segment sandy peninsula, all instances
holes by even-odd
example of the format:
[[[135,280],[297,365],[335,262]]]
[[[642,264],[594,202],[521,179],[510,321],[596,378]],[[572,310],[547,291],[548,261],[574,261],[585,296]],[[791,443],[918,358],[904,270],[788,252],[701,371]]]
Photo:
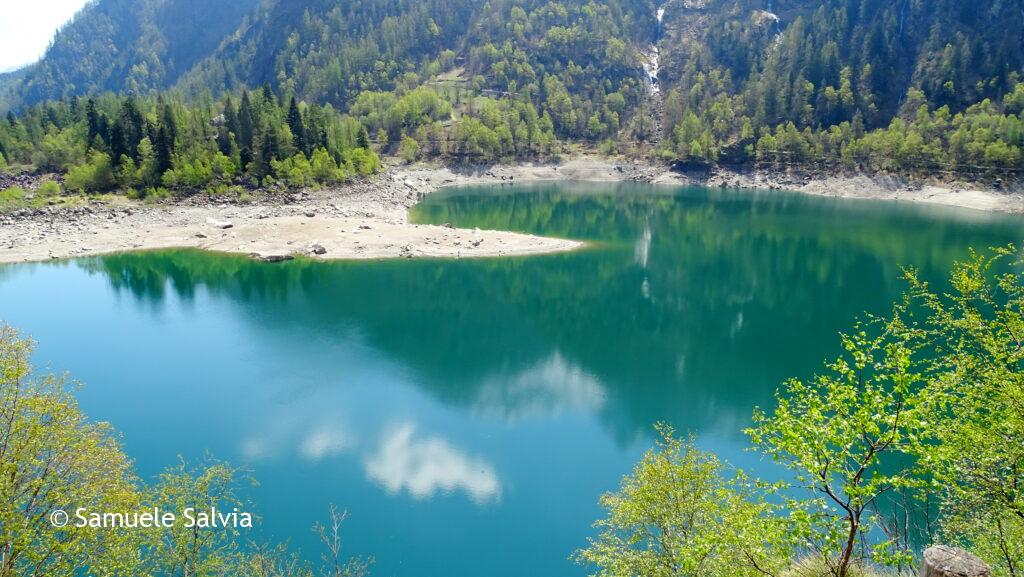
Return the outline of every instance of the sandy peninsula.
[[[204,197],[171,204],[148,205],[124,199],[57,209],[26,210],[0,217],[0,263],[27,262],[98,255],[124,251],[170,248],[194,248],[249,255],[258,260],[277,261],[300,255],[321,259],[363,259],[428,257],[461,258],[525,255],[570,251],[583,245],[578,241],[509,232],[415,224],[408,221],[408,208],[445,183],[424,174],[415,175],[393,171],[372,180],[329,189],[292,194],[267,195],[245,202]]]

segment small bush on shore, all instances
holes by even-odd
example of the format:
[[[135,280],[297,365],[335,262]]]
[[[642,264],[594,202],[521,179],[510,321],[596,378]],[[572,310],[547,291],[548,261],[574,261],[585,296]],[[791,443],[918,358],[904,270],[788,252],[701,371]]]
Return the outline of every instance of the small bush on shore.
[[[692,438],[685,440],[675,437],[670,427],[658,425],[660,439],[655,448],[647,452],[629,476],[624,478],[619,491],[602,495],[601,503],[609,515],[593,525],[601,533],[590,540],[588,547],[574,554],[577,562],[600,567],[599,577],[631,577],[637,575],[691,575],[695,577],[755,577],[780,574],[796,544],[783,515],[777,515],[777,508],[754,494],[752,485],[742,472],[731,469],[712,454],[697,449]]]
[[[42,183],[39,187],[37,194],[49,197],[56,196],[61,194],[61,187],[56,181],[49,180]]]
[[[0,191],[0,210],[7,210],[17,207],[24,203],[26,195],[26,191],[21,187],[16,185]]]
[[[110,156],[104,153],[97,152],[92,155],[86,164],[72,167],[68,173],[64,185],[70,190],[78,192],[98,192],[111,190],[115,188],[116,182]]]
[[[145,202],[150,203],[156,203],[165,200],[171,196],[169,190],[163,187],[157,187],[153,188],[149,188],[145,190]]]

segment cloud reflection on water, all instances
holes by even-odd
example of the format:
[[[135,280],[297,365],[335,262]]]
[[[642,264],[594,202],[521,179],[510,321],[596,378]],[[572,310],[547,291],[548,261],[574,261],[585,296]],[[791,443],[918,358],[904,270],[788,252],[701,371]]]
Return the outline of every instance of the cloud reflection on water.
[[[417,438],[414,424],[404,424],[385,433],[377,450],[363,462],[367,476],[385,488],[389,493],[396,494],[404,490],[417,499],[431,498],[437,492],[451,493],[462,490],[476,503],[481,504],[497,500],[500,496],[501,486],[493,466],[479,457],[469,456],[452,446],[441,437]]]
[[[325,423],[309,432],[301,442],[300,449],[301,455],[308,460],[316,462],[324,458],[342,453],[353,448],[354,444],[351,435],[338,425]]]
[[[338,415],[323,419],[311,425],[289,414],[269,418],[268,423],[254,434],[242,440],[239,450],[242,456],[249,461],[273,461],[297,455],[309,462],[319,462],[328,457],[336,456],[355,449],[356,445],[355,437],[343,423],[344,419]]]
[[[567,410],[597,410],[605,404],[606,392],[599,380],[580,366],[567,360],[557,349],[546,358],[521,371],[486,379],[479,385],[475,406],[485,414],[498,414],[508,421],[528,418],[555,417]]]

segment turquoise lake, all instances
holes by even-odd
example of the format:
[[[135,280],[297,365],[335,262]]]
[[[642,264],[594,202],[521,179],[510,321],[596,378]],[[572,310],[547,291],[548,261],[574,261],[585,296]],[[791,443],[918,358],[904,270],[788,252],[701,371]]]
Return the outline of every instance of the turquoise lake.
[[[567,559],[593,532],[600,493],[613,489],[653,441],[653,424],[665,420],[732,464],[772,479],[779,472],[748,451],[743,430],[755,406],[771,407],[775,388],[789,376],[809,376],[838,351],[837,334],[865,312],[885,313],[902,291],[901,266],[914,266],[938,283],[968,250],[1024,241],[1023,218],[939,206],[821,198],[796,194],[622,184],[548,183],[454,188],[433,194],[411,212],[415,221],[520,231],[591,241],[579,252],[523,258],[257,263],[244,258],[189,251],[145,252],[61,262],[0,267],[0,318],[38,340],[37,366],[68,372],[85,384],[78,397],[89,416],[113,423],[142,477],[151,478],[180,457],[196,462],[207,453],[249,469],[260,484],[250,492],[259,520],[251,538],[288,541],[313,561],[321,554],[310,526],[325,519],[330,503],[347,510],[345,551],[375,557],[374,576],[573,576],[587,573]]]

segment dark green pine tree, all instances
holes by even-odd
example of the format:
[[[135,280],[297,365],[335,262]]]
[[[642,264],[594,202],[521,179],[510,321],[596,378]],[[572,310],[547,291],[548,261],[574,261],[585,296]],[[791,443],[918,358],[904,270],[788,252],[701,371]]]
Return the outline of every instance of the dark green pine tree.
[[[309,107],[304,117],[305,125],[305,135],[307,147],[307,152],[311,154],[316,148],[328,148],[325,115],[323,109],[314,104]]]
[[[357,136],[356,144],[358,148],[369,149],[370,147],[370,141],[369,134],[365,126],[361,126]]]
[[[262,95],[263,99],[266,103],[274,106],[278,106],[278,102],[271,86],[269,83],[265,83],[262,88]]]
[[[97,111],[95,100],[91,98],[87,100],[86,108],[88,139],[87,145],[90,146],[97,142],[97,138],[109,144],[108,126],[105,117]]]
[[[109,143],[111,156],[116,162],[119,162],[121,157],[128,154],[125,147],[125,138],[122,122],[113,122],[110,129],[110,139]]]
[[[162,128],[166,129],[167,143],[170,151],[173,151],[177,142],[177,125],[173,111],[169,105],[165,104],[163,107],[160,121]]]
[[[111,151],[114,161],[118,162],[123,155],[139,161],[138,146],[145,133],[144,118],[136,102],[133,97],[128,97],[125,101],[111,132]]]
[[[233,133],[224,126],[223,126],[218,128],[216,136],[216,140],[218,149],[221,153],[227,156],[231,156],[232,152],[232,139]]]
[[[271,169],[271,162],[275,156],[274,151],[276,147],[275,139],[272,135],[273,131],[267,131],[261,135],[259,153],[255,155],[251,169],[252,175],[260,181],[270,173]]]
[[[240,157],[243,170],[247,168],[254,159],[255,155],[255,148],[254,144],[255,128],[252,105],[247,91],[243,93],[238,113],[238,132],[236,135],[236,141],[240,150]]]
[[[293,143],[296,149],[308,155],[309,151],[307,145],[306,132],[301,112],[298,106],[297,98],[292,97],[287,116],[287,122],[293,137]]]
[[[174,145],[174,139],[172,135],[172,129],[167,125],[161,125],[157,133],[156,143],[154,144],[157,169],[157,174],[162,175],[172,168],[172,164]]]
[[[225,126],[228,132],[237,135],[239,130],[238,123],[239,122],[238,113],[233,103],[232,99],[229,94],[225,100],[224,109]]]

